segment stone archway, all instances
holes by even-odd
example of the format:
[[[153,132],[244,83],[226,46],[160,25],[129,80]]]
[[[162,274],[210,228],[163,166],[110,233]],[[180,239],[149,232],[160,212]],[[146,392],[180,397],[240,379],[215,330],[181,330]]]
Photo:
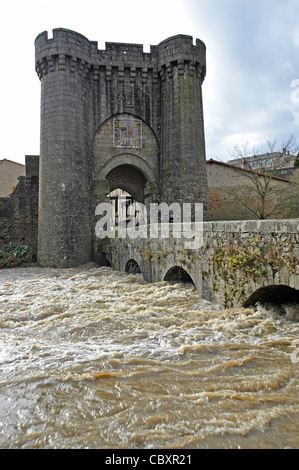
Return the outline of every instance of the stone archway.
[[[137,117],[129,114],[123,113],[111,117],[102,123],[94,136],[93,143],[92,186],[92,208],[95,227],[97,223],[96,209],[100,203],[112,203],[115,216],[115,229],[121,226],[125,226],[133,217],[138,225],[143,224],[151,202],[159,202],[159,180],[158,141],[155,134],[149,125]],[[112,194],[115,190],[128,193],[134,204],[130,205],[130,200],[123,200],[124,196],[118,199],[118,195]],[[97,252],[98,241],[94,233],[94,253]],[[117,207],[121,204],[121,210]]]
[[[129,193],[133,198],[139,202],[143,203],[145,195],[145,189],[147,180],[143,173],[139,170],[133,166],[129,165],[121,165],[114,168],[107,174],[106,178],[111,192],[117,189],[121,189]]]
[[[250,295],[243,305],[245,307],[249,307],[254,306],[258,304],[272,304],[281,307],[285,304],[294,303],[299,304],[299,291],[296,289],[289,286],[283,285],[272,285],[268,286],[265,286],[258,289]]]
[[[107,175],[106,180],[110,188],[110,192],[107,196],[107,198],[113,206],[116,219],[116,227],[125,227],[128,223],[134,219],[134,224],[143,225],[147,218],[147,214],[144,208],[144,203],[147,195],[146,187],[147,179],[143,173],[132,165],[122,165],[114,167]]]
[[[150,126],[140,119],[130,114],[125,113],[109,117],[99,128],[95,134],[93,142],[93,169],[92,173],[93,185],[93,192],[97,200],[104,201],[106,196],[114,189],[118,187],[132,194],[139,202],[143,202],[146,197],[152,196],[156,199],[159,178],[158,143],[156,136]],[[115,185],[116,179],[122,184]],[[125,133],[126,138],[122,139],[122,133]]]
[[[125,272],[131,274],[140,274],[141,272],[141,270],[136,260],[132,259],[130,259],[126,264],[125,268]]]
[[[173,282],[177,282],[189,284],[194,284],[194,281],[186,270],[179,266],[173,266],[173,267],[169,269],[164,277],[164,281]]]

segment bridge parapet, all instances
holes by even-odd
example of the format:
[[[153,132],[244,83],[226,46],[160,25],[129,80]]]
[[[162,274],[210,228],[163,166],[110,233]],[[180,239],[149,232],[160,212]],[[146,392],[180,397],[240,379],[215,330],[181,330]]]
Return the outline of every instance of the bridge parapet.
[[[204,222],[202,226],[202,242],[200,247],[192,249],[186,247],[189,240],[183,237],[175,238],[172,225],[168,238],[131,238],[128,231],[126,238],[112,238],[99,240],[99,251],[104,252],[113,268],[122,271],[129,271],[128,266],[138,266],[146,282],[156,282],[168,279],[174,280],[176,276],[168,274],[177,272],[177,280],[184,279],[180,277],[184,271],[189,275],[202,298],[227,308],[245,306],[266,299],[271,302],[295,301],[299,303],[299,219],[287,220]],[[261,292],[263,297],[258,297],[257,292]],[[268,295],[270,291],[274,294]]]

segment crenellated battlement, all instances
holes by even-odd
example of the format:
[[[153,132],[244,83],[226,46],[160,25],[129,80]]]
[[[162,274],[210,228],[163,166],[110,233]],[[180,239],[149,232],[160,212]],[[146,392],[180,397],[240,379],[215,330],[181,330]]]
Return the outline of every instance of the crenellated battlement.
[[[91,41],[81,34],[74,31],[62,28],[53,29],[53,37],[48,39],[48,32],[46,31],[39,34],[35,40],[35,44],[36,60],[39,60],[45,57],[55,55],[63,54],[77,57],[83,60],[90,61],[92,57],[93,52],[97,50],[97,42]]]
[[[182,35],[176,35],[165,40],[160,43],[157,47],[157,56],[160,66],[171,62],[183,60],[192,61],[205,65],[206,61],[206,48],[204,43],[197,38],[194,46],[192,36]]]
[[[35,43],[35,51],[36,71],[40,79],[49,72],[53,72],[59,70],[69,70],[71,73],[77,70],[81,73],[86,73],[91,67],[95,53],[97,49],[97,43],[93,41],[89,41],[86,37],[76,32],[61,28],[53,29],[53,37],[49,39],[46,31],[37,36]]]
[[[163,41],[157,46],[156,51],[158,65],[162,81],[164,81],[168,78],[172,79],[174,74],[181,75],[185,75],[186,71],[190,77],[197,76],[203,83],[206,73],[206,48],[204,43],[197,38],[196,43],[194,46],[192,36],[182,35],[177,35]]]
[[[112,66],[119,69],[126,68],[131,70],[132,78],[136,69],[141,69],[144,75],[149,69],[155,74],[159,71],[163,80],[167,74],[171,76],[173,67],[178,67],[179,73],[183,74],[187,63],[191,76],[196,72],[203,82],[205,75],[206,60],[205,55],[206,49],[204,43],[197,39],[194,46],[192,36],[179,35],[166,39],[156,46],[151,46],[149,53],[144,52],[143,45],[139,44],[105,42],[105,50],[99,50],[97,41],[90,41],[82,34],[62,28],[53,29],[53,37],[49,39],[46,31],[38,35],[35,41],[36,72],[41,80],[46,73],[62,70],[67,70],[72,73],[76,71],[81,75],[85,76],[92,72],[97,80],[100,68],[106,68],[106,77],[109,77]]]

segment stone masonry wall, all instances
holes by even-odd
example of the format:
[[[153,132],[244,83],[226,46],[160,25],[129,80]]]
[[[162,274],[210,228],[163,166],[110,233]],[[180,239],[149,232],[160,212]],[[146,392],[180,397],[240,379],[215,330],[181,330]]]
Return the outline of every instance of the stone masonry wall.
[[[0,198],[0,248],[7,243],[11,242],[29,245],[32,247],[35,254],[37,253],[38,219],[38,164],[39,156],[26,156],[26,176],[19,177],[19,181],[13,193],[9,196]]]
[[[209,220],[213,221],[228,220],[254,220],[258,218],[248,209],[240,203],[240,200],[232,196],[230,188],[211,188],[210,186],[208,191],[209,197]],[[278,205],[280,199],[268,198],[266,203],[266,207],[269,212],[277,205],[277,209],[267,218],[272,219],[299,218],[298,189],[294,186],[294,196],[281,205]],[[251,207],[256,208],[258,207],[259,198],[251,196]],[[240,185],[239,194],[239,198],[241,197],[243,188]],[[286,183],[286,191],[291,190]],[[280,197],[284,197],[286,193],[285,194],[281,193]]]

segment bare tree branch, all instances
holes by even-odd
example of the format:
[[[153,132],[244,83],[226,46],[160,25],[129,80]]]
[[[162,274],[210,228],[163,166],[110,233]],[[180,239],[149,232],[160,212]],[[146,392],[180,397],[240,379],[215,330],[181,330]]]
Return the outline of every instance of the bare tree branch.
[[[257,153],[253,148],[253,153],[249,154],[249,146],[247,142],[243,147],[235,146],[232,151],[231,155],[240,162],[240,167],[235,166],[235,170],[239,175],[239,181],[241,174],[249,183],[241,186],[241,188],[239,183],[225,190],[231,197],[255,216],[260,219],[265,219],[270,217],[276,213],[289,203],[292,199],[296,199],[299,207],[299,185],[295,183],[285,183],[283,188],[279,187],[279,176],[280,170],[286,167],[299,151],[293,135],[287,141],[282,144],[282,148],[277,150],[276,141],[272,142],[267,142],[268,151],[263,153]]]

